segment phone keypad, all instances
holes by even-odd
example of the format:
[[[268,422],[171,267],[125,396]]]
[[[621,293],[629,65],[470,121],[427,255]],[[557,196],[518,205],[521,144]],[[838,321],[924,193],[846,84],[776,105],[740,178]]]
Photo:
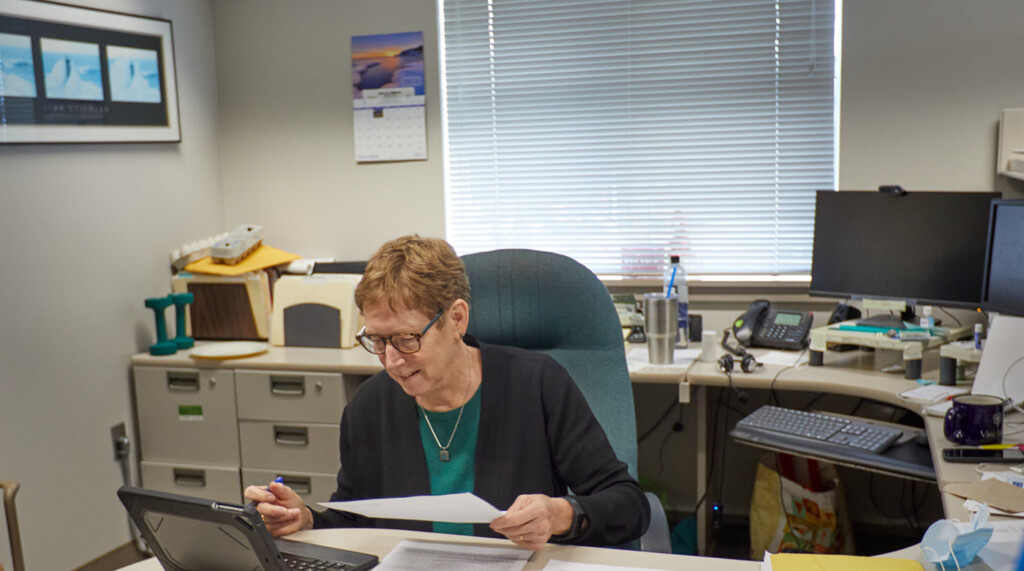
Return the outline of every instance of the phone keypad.
[[[777,340],[798,342],[802,340],[802,333],[800,329],[792,326],[768,324],[762,330],[762,336],[766,338]]]

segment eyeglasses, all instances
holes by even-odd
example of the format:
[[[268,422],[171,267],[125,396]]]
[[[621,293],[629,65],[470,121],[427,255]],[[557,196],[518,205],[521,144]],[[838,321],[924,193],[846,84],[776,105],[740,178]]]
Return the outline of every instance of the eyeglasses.
[[[442,308],[430,321],[420,333],[408,333],[389,336],[365,335],[365,325],[356,336],[356,338],[365,350],[373,354],[379,355],[385,353],[387,344],[389,341],[395,349],[402,353],[409,354],[415,353],[419,351],[421,347],[421,338],[437,321],[442,315],[444,310]]]

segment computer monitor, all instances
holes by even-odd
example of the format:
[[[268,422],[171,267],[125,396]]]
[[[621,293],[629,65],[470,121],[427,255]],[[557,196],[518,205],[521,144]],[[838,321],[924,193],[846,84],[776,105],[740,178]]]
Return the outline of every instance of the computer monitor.
[[[829,297],[901,300],[911,309],[916,304],[978,308],[981,303],[990,202],[1002,195],[993,192],[911,191],[901,194],[872,191],[817,191],[816,199],[810,294]]]
[[[999,313],[1020,317],[1024,317],[1024,200],[995,200],[991,204],[987,251],[985,261],[982,301],[981,305],[984,309]]]

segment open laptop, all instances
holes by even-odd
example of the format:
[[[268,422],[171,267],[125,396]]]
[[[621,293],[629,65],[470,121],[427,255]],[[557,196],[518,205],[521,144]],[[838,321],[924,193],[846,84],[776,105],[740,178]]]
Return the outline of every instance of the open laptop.
[[[117,494],[165,570],[178,571],[205,569],[231,571],[283,571],[313,569],[360,571],[372,568],[379,562],[374,555],[273,538],[252,503],[243,506],[123,485]]]

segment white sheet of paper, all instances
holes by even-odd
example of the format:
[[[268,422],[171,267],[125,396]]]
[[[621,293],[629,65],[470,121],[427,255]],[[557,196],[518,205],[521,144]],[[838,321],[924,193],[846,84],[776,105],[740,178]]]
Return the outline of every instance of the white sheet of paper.
[[[646,346],[637,346],[631,348],[626,355],[628,372],[635,373],[645,369],[655,370],[661,372],[677,372],[681,375],[685,374],[687,369],[691,363],[699,357],[701,350],[698,346],[693,348],[675,349],[673,355],[673,363],[666,365],[655,365],[650,363],[648,350]]]
[[[994,528],[993,534],[988,542],[978,555],[991,569],[1013,569],[1019,559],[1024,540],[1024,523],[1018,520],[989,522]]]
[[[470,492],[461,494],[433,495],[332,502],[323,502],[318,505],[332,509],[360,514],[366,517],[460,523],[488,523],[505,513]]]
[[[648,568],[643,568],[614,566],[599,564],[571,562],[553,559],[548,562],[543,569],[546,571],[638,571],[652,571]]]
[[[944,400],[948,397],[969,393],[968,388],[962,387],[939,385],[934,384],[932,385],[922,385],[900,393],[900,398],[912,399],[937,404],[940,400]]]
[[[462,571],[486,570],[509,571],[520,571],[525,565],[533,552],[524,549],[477,546],[459,544],[403,540],[384,558],[376,569],[380,571],[419,571],[425,569],[440,569]]]
[[[798,352],[790,351],[779,351],[773,350],[757,357],[758,361],[766,365],[775,365],[789,367],[795,367],[803,364],[807,362],[809,357],[807,351]]]

